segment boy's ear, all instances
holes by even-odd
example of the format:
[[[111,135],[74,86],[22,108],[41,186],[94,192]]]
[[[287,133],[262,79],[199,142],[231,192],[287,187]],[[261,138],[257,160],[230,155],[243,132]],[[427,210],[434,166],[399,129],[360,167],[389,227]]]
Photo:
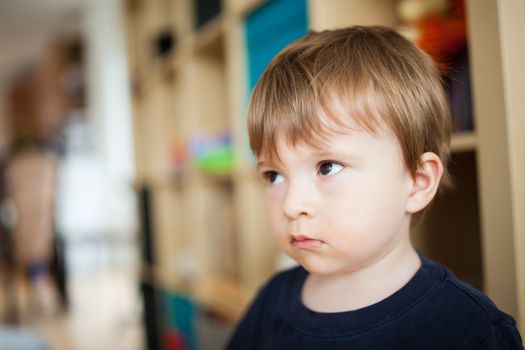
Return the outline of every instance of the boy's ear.
[[[421,165],[413,178],[409,195],[407,202],[406,209],[407,213],[413,214],[425,208],[429,204],[436,194],[444,170],[440,159],[434,152],[426,152],[421,157]]]

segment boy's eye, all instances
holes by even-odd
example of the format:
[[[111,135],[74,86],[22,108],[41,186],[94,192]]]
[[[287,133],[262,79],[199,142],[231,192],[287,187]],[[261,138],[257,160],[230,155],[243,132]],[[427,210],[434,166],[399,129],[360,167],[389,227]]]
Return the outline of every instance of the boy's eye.
[[[324,176],[329,176],[333,175],[337,173],[343,169],[343,165],[330,161],[325,161],[319,164],[319,173]]]
[[[266,171],[264,172],[263,173],[263,178],[268,184],[272,184],[273,185],[281,183],[284,181],[284,177],[282,175],[275,171]]]

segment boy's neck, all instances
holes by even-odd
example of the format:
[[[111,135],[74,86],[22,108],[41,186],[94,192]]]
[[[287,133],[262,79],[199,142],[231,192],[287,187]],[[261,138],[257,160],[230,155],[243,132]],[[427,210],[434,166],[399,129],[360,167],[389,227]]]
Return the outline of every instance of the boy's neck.
[[[416,273],[421,265],[421,261],[408,236],[405,241],[388,254],[373,264],[362,269],[343,274],[331,275],[310,274],[304,284],[301,298],[306,307],[316,312],[339,312],[356,310],[376,303],[390,296],[402,288]]]

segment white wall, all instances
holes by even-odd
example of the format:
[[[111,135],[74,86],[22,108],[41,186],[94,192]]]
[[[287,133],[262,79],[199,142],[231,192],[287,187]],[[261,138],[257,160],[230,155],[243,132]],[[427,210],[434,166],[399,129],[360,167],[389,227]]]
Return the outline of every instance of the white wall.
[[[120,2],[116,0],[94,0],[86,2],[85,13],[85,28],[88,92],[88,117],[94,124],[105,176],[108,183],[105,203],[103,203],[107,213],[108,227],[112,232],[132,232],[135,228],[135,204],[132,183],[134,175],[132,132],[131,104],[123,26],[121,15]]]
[[[118,0],[93,0],[85,3],[83,12],[87,85],[87,109],[89,125],[83,127],[93,131],[95,146],[93,153],[71,153],[63,164],[62,172],[63,188],[60,205],[62,229],[68,235],[93,232],[98,233],[125,235],[135,233],[137,226],[135,197],[132,186],[134,174],[131,110],[125,44]]]

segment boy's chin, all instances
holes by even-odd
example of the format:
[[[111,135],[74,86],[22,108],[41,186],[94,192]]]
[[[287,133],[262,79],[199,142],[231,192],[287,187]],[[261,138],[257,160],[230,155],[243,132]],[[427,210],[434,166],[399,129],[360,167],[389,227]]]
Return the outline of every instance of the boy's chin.
[[[354,267],[342,264],[337,264],[337,262],[331,261],[318,261],[321,259],[295,259],[303,268],[311,274],[321,275],[326,276],[339,276],[354,272],[360,268],[354,268]]]
[[[341,271],[335,267],[320,261],[314,261],[317,259],[296,259],[297,262],[307,271],[311,274],[328,275],[334,275],[339,273]]]

